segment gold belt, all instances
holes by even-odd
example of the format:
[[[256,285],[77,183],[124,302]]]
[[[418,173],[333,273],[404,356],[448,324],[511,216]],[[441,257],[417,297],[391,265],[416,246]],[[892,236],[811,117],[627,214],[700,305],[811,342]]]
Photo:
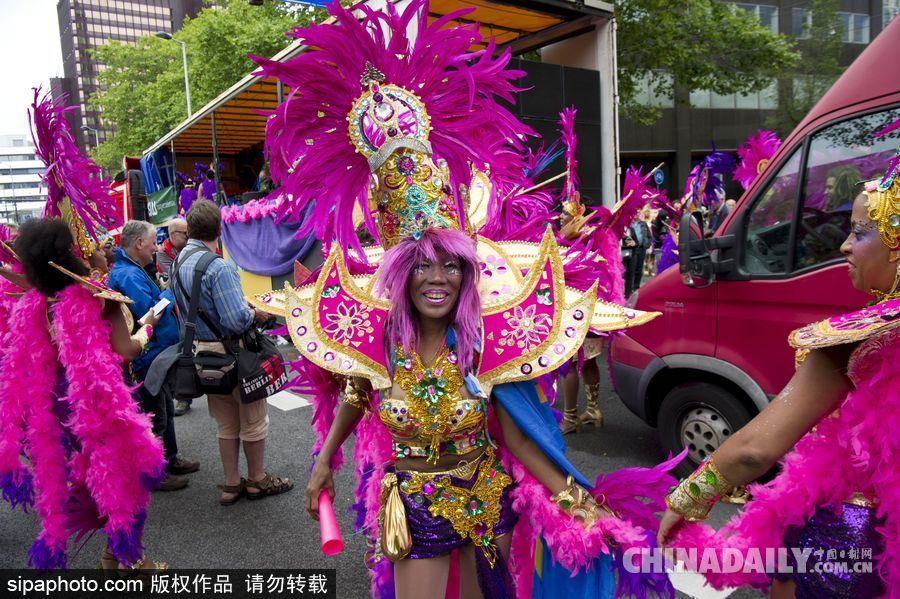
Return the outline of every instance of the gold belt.
[[[400,491],[412,497],[414,502],[420,505],[424,504],[426,498],[430,500],[429,511],[433,516],[445,518],[462,538],[469,538],[475,546],[482,549],[492,567],[496,557],[496,548],[493,543],[495,525],[500,521],[500,499],[506,487],[512,483],[512,479],[506,474],[501,463],[495,459],[492,447],[488,447],[482,457],[444,472],[427,472],[409,471],[410,479],[399,484]],[[452,484],[451,477],[470,481],[477,474],[476,482],[468,489]]]
[[[878,504],[877,498],[870,498],[864,493],[857,491],[851,497],[844,501],[844,503],[862,507],[873,508],[877,506]]]

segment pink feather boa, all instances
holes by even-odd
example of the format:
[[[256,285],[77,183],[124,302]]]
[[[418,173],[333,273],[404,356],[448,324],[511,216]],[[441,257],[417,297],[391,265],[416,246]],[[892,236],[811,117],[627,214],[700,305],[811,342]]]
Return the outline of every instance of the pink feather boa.
[[[112,351],[110,340],[110,326],[102,316],[102,303],[93,297],[89,291],[78,285],[71,285],[59,293],[59,301],[51,309],[60,359],[64,366],[68,383],[67,401],[71,410],[70,429],[78,438],[85,465],[84,481],[97,506],[99,515],[105,519],[104,530],[110,538],[110,550],[122,563],[132,563],[142,558],[140,537],[151,490],[163,475],[164,461],[161,442],[153,435],[149,416],[140,412],[122,375],[122,359]]]
[[[60,440],[64,434],[54,410],[54,391],[57,361],[47,322],[47,299],[35,289],[26,293],[13,309],[8,340],[14,342],[4,356],[0,370],[0,396],[2,400],[0,448],[0,465],[4,476],[11,475],[16,483],[23,484],[30,475],[18,457],[23,446],[30,463],[36,494],[35,506],[41,521],[41,530],[29,553],[29,563],[41,569],[65,567],[67,535],[65,508],[68,497],[66,454]]]
[[[885,517],[885,524],[878,530],[884,537],[885,551],[876,557],[878,570],[884,581],[890,597],[900,597],[900,470],[897,466],[900,455],[900,370],[900,329],[895,329],[878,338],[868,340],[854,354],[849,371],[856,385],[836,412],[819,422],[816,428],[801,439],[785,459],[783,471],[771,483],[750,487],[753,499],[742,512],[717,533],[705,525],[686,525],[672,542],[676,547],[714,547],[718,549],[778,548],[788,527],[801,524],[820,506],[839,505],[856,491],[874,490],[879,500],[878,515]],[[770,582],[764,575],[735,574],[707,575],[708,581],[715,587],[749,585],[764,589]]]

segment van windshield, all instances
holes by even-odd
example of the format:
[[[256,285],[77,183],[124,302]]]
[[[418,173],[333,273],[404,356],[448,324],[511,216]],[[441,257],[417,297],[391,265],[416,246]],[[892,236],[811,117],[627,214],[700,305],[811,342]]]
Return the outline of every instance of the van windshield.
[[[812,134],[804,165],[799,146],[774,176],[751,209],[748,217],[741,263],[745,272],[758,275],[781,274],[812,268],[841,258],[839,248],[849,233],[850,214],[853,201],[862,189],[863,182],[881,177],[890,159],[900,147],[900,128],[880,137],[872,136],[900,118],[900,108],[893,108],[841,121]],[[796,227],[792,227],[798,199],[801,203]]]
[[[841,257],[839,249],[850,230],[850,214],[854,199],[863,189],[863,182],[882,177],[889,161],[900,145],[900,130],[878,137],[872,136],[900,117],[900,109],[895,108],[854,118],[838,123],[820,131],[812,136],[808,154],[802,207],[796,241],[796,270],[807,268]]]

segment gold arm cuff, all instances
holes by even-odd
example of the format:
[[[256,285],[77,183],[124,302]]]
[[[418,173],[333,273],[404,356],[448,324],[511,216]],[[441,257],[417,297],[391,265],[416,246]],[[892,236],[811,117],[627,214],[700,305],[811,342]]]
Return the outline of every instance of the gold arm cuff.
[[[343,402],[362,411],[368,411],[370,407],[368,393],[357,384],[355,380],[351,377],[345,386]]]
[[[734,490],[735,486],[723,477],[712,461],[708,459],[693,473],[679,484],[665,499],[667,507],[675,512],[680,514],[688,521],[694,522],[706,519],[713,505],[721,498]]]
[[[598,512],[598,504],[592,495],[585,489],[576,483],[570,474],[566,480],[567,488],[554,495],[551,496],[551,501],[553,501],[565,512],[574,518],[582,522],[585,528],[590,528],[596,522],[599,517]]]
[[[137,341],[139,345],[142,353],[146,348],[146,347],[149,342],[153,330],[150,325],[146,325],[141,327],[138,331],[131,336],[133,340]]]

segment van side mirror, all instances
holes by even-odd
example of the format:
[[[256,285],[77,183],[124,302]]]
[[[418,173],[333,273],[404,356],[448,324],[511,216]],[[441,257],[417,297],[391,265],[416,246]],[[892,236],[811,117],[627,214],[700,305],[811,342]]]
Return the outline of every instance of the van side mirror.
[[[714,281],[714,271],[711,257],[704,242],[702,222],[698,223],[696,219],[698,216],[702,220],[702,215],[696,215],[685,211],[679,223],[678,234],[679,268],[684,284],[690,287],[706,287]]]
[[[702,212],[683,213],[679,222],[678,235],[679,269],[685,286],[703,288],[715,282],[716,274],[727,273],[733,269],[734,263],[732,259],[714,258],[709,252],[713,250],[732,248],[736,237],[732,234],[704,238]]]

